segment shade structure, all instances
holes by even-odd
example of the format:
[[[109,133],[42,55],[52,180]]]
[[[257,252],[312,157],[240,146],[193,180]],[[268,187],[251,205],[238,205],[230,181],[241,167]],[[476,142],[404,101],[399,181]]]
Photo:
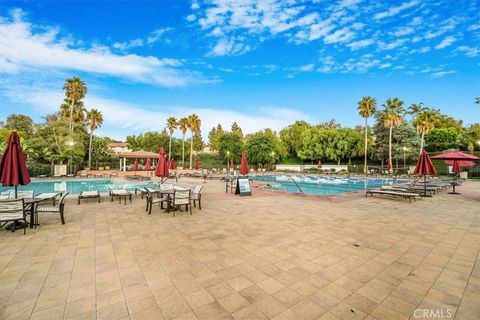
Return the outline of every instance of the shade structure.
[[[453,151],[455,152],[451,152],[433,156],[432,155],[431,159],[446,160],[459,161],[457,160],[476,161],[480,161],[480,158],[474,155],[465,153],[458,151]]]
[[[320,160],[319,160],[317,164],[317,168],[320,169],[322,168],[322,164]]]
[[[429,175],[437,175],[437,172],[431,160],[428,156],[427,152],[426,152],[423,148],[419,158],[419,159],[415,168],[414,174],[417,175],[423,175],[424,179],[424,192],[423,196],[427,196],[426,189],[427,184],[426,183],[426,176]]]
[[[201,166],[201,165],[200,161],[197,157],[194,162],[194,169],[196,170],[200,170]]]
[[[159,152],[159,156],[157,166],[155,171],[155,175],[162,178],[164,177],[168,177],[169,173],[167,163],[165,157],[165,152],[163,147],[162,147]]]
[[[239,173],[242,175],[247,175],[249,171],[248,168],[247,157],[246,159],[246,154],[243,150],[241,160],[240,169]]]
[[[460,165],[456,162],[463,161],[479,161],[480,159],[480,158],[474,155],[465,153],[458,151],[453,151],[455,152],[450,152],[438,155],[433,156],[430,158],[434,159],[443,160],[449,160],[453,161],[453,169],[454,173],[458,174],[461,170]],[[454,182],[453,185],[453,192],[450,192],[450,194],[458,194],[455,190],[456,182]]]
[[[147,158],[145,166],[145,170],[148,171],[152,170],[151,169],[151,159],[149,158]]]
[[[229,169],[230,167],[230,169],[234,169],[234,164],[233,159],[232,161],[230,161]]]
[[[176,165],[173,158],[169,161],[169,166],[168,166],[170,170],[174,170],[176,169]]]
[[[133,169],[134,171],[138,171],[138,159],[135,159],[133,165]]]
[[[15,198],[17,198],[17,187],[20,185],[28,185],[31,181],[28,171],[24,155],[21,148],[20,139],[16,132],[12,132],[9,137],[5,151],[0,161],[0,183],[4,186],[11,186],[15,187]]]
[[[455,162],[461,167],[471,167],[475,166],[475,162],[471,161],[464,161],[460,160],[456,161],[452,160],[445,160],[445,163],[448,165],[453,166]]]

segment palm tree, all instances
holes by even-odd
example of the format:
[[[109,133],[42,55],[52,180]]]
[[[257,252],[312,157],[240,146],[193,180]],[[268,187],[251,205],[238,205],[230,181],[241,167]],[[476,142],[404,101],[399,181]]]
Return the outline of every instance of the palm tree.
[[[168,159],[170,162],[171,158],[171,149],[172,137],[174,132],[177,127],[178,124],[176,118],[174,117],[171,117],[167,118],[167,123],[166,125],[169,131],[170,136],[169,143],[169,154]]]
[[[480,104],[480,97],[476,97],[475,100],[475,104]]]
[[[201,125],[201,121],[196,114],[192,114],[188,116],[188,127],[191,133],[191,137],[190,156],[190,161],[189,168],[192,169],[193,155],[193,140],[194,134],[197,134],[200,130]]]
[[[70,111],[71,107],[73,109],[72,118],[74,124],[84,124],[86,119],[85,119],[87,111],[82,101],[77,101],[72,105],[69,98],[65,98],[63,102],[60,106],[60,110],[59,112],[60,116],[64,119],[69,119],[70,115]]]
[[[368,138],[368,118],[375,114],[376,110],[376,99],[372,97],[368,96],[364,96],[358,103],[358,108],[359,113],[365,120],[365,147],[364,154],[365,152],[364,159],[364,172],[366,175],[367,171],[367,160]]]
[[[392,99],[390,98],[387,99],[386,103],[382,105],[384,109],[383,108],[382,112],[380,116],[386,128],[389,128],[389,158],[388,162],[390,167],[392,166],[392,139],[393,127],[397,127],[401,124],[402,120],[402,114],[404,114],[404,110],[403,105],[405,103],[396,97]]]
[[[65,90],[66,97],[68,98],[70,103],[69,116],[69,131],[73,131],[73,119],[74,105],[79,101],[84,98],[87,93],[87,88],[85,83],[81,79],[77,77],[66,79],[63,89]]]
[[[88,163],[91,168],[92,152],[93,132],[103,124],[103,117],[100,111],[96,109],[91,109],[91,110],[87,112],[87,120],[88,126],[90,130],[89,152]]]
[[[188,118],[184,117],[178,120],[178,128],[181,130],[182,134],[182,167],[185,167],[184,163],[185,143],[185,135],[188,129]]]
[[[434,124],[437,118],[438,114],[436,110],[432,110],[427,108],[425,108],[422,112],[418,114],[416,118],[414,119],[413,124],[421,135],[421,140],[420,153],[422,152],[424,144],[424,137],[426,133],[427,133],[434,128]]]
[[[407,114],[411,115],[412,117],[413,118],[414,118],[423,111],[427,109],[429,109],[422,106],[424,104],[421,102],[417,104],[415,103],[411,104],[408,108]]]

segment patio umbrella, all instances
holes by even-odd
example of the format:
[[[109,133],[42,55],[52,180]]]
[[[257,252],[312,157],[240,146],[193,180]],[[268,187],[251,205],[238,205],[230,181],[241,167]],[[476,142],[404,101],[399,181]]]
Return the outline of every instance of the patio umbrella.
[[[391,160],[388,160],[387,163],[387,169],[389,172],[393,169],[393,165]]]
[[[234,168],[234,163],[232,159],[230,162],[229,168],[233,170]]]
[[[176,165],[173,158],[169,161],[169,166],[168,166],[170,170],[174,170],[176,169]]]
[[[450,160],[445,160],[445,163],[448,165],[453,166],[455,162],[461,167],[471,167],[475,166],[475,163],[472,161],[464,161],[460,160],[456,161]]]
[[[458,151],[453,151],[455,152],[451,152],[433,156],[430,158],[434,159],[443,160],[448,160],[453,161],[453,168],[455,173],[459,173],[460,171],[460,165],[456,162],[463,161],[479,161],[480,159],[480,158],[474,155],[468,154]],[[457,194],[459,193],[455,192],[456,181],[454,181],[453,186],[453,192],[450,192],[450,194]],[[456,169],[459,172],[455,172]]]
[[[20,138],[16,132],[12,132],[8,140],[6,148],[3,156],[0,161],[0,183],[4,186],[13,186],[15,189],[15,198],[17,198],[17,187],[20,185],[26,185],[31,182],[25,160],[22,150],[20,142]]]
[[[246,154],[243,150],[242,154],[240,167],[240,171],[239,173],[243,175],[247,175],[249,171],[248,169],[248,165],[246,155]]]
[[[415,168],[414,174],[417,175],[423,175],[424,179],[424,196],[426,196],[426,176],[429,175],[437,175],[437,172],[431,160],[428,156],[428,155],[424,149],[423,148],[419,158],[419,159]]]
[[[148,171],[152,170],[151,169],[151,159],[149,158],[147,158],[145,166],[145,170]]]
[[[164,177],[168,177],[168,168],[166,163],[165,154],[164,148],[162,147],[159,152],[159,156],[157,166],[155,172],[155,176],[163,178]],[[163,179],[161,179],[162,184],[163,183]],[[167,175],[165,175],[165,172],[167,172]]]
[[[194,167],[195,170],[200,170],[201,166],[200,161],[197,157],[195,160]]]
[[[320,169],[322,168],[322,164],[320,160],[319,160],[317,164],[317,168]]]

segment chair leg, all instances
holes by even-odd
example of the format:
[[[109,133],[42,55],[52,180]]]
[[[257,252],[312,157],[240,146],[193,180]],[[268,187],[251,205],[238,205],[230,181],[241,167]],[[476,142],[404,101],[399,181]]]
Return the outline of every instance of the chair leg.
[[[150,203],[149,208],[149,213],[148,213],[150,216],[152,209],[153,203]]]
[[[60,215],[62,224],[64,225],[65,224],[64,215],[64,211],[62,210],[60,210]]]
[[[80,205],[80,197],[78,197],[78,203],[76,204]]]
[[[201,210],[201,196],[199,196],[198,202],[199,206],[199,210]]]
[[[190,211],[190,215],[192,215],[192,207],[190,203],[189,205],[186,206],[188,206]]]
[[[24,231],[24,236],[26,233],[26,228],[27,224],[25,220],[24,223],[24,229],[23,227]]]

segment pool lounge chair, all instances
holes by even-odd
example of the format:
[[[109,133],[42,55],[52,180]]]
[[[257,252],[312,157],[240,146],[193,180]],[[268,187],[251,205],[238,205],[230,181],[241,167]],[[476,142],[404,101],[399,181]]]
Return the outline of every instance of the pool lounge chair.
[[[78,205],[80,205],[80,201],[84,199],[98,199],[99,204],[101,201],[100,195],[99,191],[82,191],[78,196]]]
[[[119,198],[119,202],[120,204],[123,196],[125,202],[125,206],[126,204],[127,196],[129,199],[131,204],[132,200],[132,193],[128,191],[125,189],[114,189],[110,187],[108,187],[110,198],[111,196],[111,201],[113,202],[114,197],[118,197]]]
[[[408,199],[411,204],[412,199],[416,201],[418,196],[419,197],[421,196],[420,195],[416,193],[412,193],[401,191],[390,190],[382,189],[368,189],[370,190],[366,190],[365,197],[369,195],[373,196],[375,194],[391,196],[396,197],[400,197],[404,199]]]

